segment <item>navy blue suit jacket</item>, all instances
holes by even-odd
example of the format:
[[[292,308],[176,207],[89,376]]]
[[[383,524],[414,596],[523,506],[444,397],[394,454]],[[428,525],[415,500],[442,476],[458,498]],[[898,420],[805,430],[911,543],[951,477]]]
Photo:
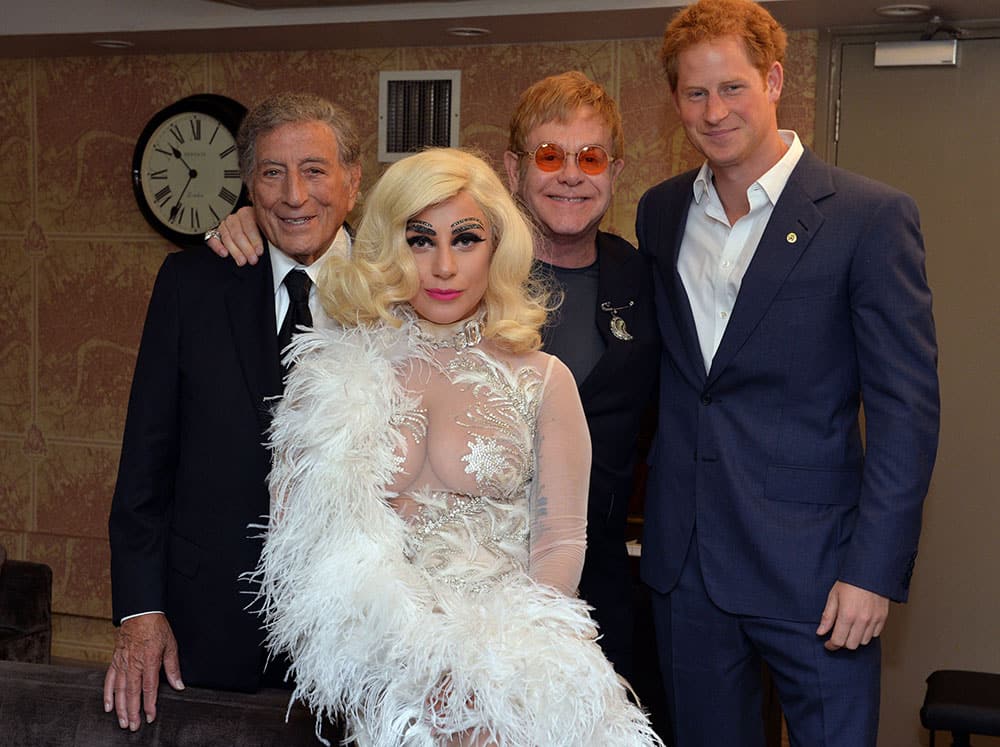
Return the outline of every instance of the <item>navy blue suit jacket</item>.
[[[939,410],[935,338],[917,209],[909,197],[889,187],[827,165],[807,150],[799,161],[777,203],[745,276],[726,330],[709,372],[705,372],[688,298],[677,270],[677,257],[691,201],[695,171],[673,178],[646,192],[636,214],[640,251],[653,261],[657,312],[663,341],[658,429],[647,492],[642,565],[643,578],[658,591],[668,592],[677,581],[695,525],[705,583],[715,603],[732,613],[806,621],[818,620],[832,584],[839,579],[902,602],[906,598],[918,542],[922,507],[936,453]],[[865,442],[858,416],[863,401]]]

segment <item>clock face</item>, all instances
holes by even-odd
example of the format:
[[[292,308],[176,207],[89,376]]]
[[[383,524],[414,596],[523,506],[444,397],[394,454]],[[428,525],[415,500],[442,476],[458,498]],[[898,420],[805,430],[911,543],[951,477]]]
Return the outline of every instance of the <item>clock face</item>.
[[[140,137],[133,160],[133,181],[139,206],[149,222],[163,235],[182,246],[192,246],[202,244],[204,232],[216,226],[246,200],[239,172],[235,132],[242,111],[229,111],[226,102],[242,109],[240,105],[222,97],[203,95],[178,102],[155,116]]]

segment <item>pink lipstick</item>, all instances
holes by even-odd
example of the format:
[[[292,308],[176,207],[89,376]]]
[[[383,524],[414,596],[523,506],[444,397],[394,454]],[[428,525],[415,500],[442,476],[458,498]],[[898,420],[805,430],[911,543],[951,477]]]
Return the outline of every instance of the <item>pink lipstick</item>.
[[[432,298],[436,300],[447,301],[453,300],[461,295],[462,291],[458,290],[434,288],[425,289],[425,293]]]

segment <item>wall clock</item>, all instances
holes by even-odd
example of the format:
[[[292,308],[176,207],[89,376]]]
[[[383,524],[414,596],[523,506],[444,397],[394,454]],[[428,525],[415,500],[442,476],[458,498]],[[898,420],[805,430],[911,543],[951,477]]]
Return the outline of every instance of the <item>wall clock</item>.
[[[132,164],[133,189],[140,210],[148,222],[162,235],[180,247],[202,246],[204,232],[220,223],[222,219],[249,201],[240,177],[235,137],[246,108],[234,100],[216,94],[199,94],[182,99],[155,114],[141,133],[135,147]]]

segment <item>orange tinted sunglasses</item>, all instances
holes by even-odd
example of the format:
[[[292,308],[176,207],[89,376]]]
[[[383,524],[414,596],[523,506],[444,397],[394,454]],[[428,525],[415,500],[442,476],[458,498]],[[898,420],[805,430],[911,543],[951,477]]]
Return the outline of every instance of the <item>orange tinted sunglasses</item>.
[[[611,159],[609,153],[602,145],[586,145],[576,152],[568,152],[561,146],[555,143],[543,142],[533,150],[519,154],[532,156],[537,167],[544,172],[556,172],[563,168],[567,156],[575,156],[578,168],[587,175],[594,176],[603,173],[607,168]]]

